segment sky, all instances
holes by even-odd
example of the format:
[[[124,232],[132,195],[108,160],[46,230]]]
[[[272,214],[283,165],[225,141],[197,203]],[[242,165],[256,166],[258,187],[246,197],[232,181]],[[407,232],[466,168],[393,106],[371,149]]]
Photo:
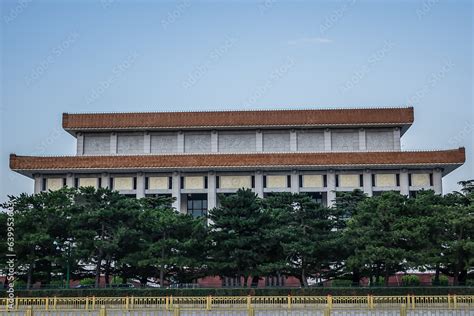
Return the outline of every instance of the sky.
[[[6,200],[8,195],[33,192],[33,181],[9,170],[9,154],[28,155],[74,155],[75,139],[61,128],[62,113],[241,109],[390,107],[414,106],[415,122],[402,138],[402,150],[430,150],[466,147],[467,163],[444,178],[444,193],[459,189],[458,180],[474,179],[473,33],[473,6],[471,1],[424,0],[420,1],[292,1],[274,0],[252,1],[127,1],[123,0],[73,1],[3,0],[0,9],[0,74],[0,202]]]

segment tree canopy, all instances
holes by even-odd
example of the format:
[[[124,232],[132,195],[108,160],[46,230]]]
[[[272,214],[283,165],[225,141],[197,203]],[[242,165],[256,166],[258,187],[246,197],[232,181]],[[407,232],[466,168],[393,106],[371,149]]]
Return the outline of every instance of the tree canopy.
[[[309,281],[318,282],[335,278],[351,279],[356,284],[365,276],[373,283],[388,282],[388,276],[411,269],[436,271],[434,283],[440,282],[440,274],[452,276],[455,284],[465,284],[474,265],[474,181],[462,181],[463,190],[442,196],[430,191],[421,191],[409,198],[396,192],[386,192],[370,198],[358,189],[352,192],[338,193],[333,207],[327,207],[316,202],[307,194],[275,193],[263,199],[248,189],[241,189],[234,193],[219,196],[218,207],[210,211],[207,218],[178,213],[172,206],[172,198],[164,197],[134,199],[107,189],[95,189],[91,187],[76,189],[69,188],[30,195],[10,196],[8,201],[1,205],[4,211],[0,213],[1,231],[6,240],[8,216],[14,217],[14,246],[17,276],[25,281],[27,288],[39,280],[42,284],[64,283],[68,272],[76,279],[91,277],[95,279],[95,286],[99,286],[100,277],[105,276],[106,282],[118,278],[122,280],[133,279],[144,285],[152,281],[163,286],[172,283],[191,283],[202,277],[211,275],[234,278],[238,285],[254,284],[263,277],[294,277],[300,280],[301,286],[307,286]],[[0,250],[6,252],[6,245],[2,244]],[[0,265],[6,267],[5,256]]]

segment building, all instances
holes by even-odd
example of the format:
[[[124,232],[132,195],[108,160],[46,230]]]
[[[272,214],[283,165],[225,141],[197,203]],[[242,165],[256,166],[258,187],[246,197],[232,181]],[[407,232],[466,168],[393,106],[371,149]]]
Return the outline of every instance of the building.
[[[250,188],[261,197],[277,192],[305,192],[325,205],[331,205],[337,192],[361,189],[370,196],[393,190],[411,196],[421,189],[430,189],[442,194],[442,178],[465,162],[465,148],[436,151],[401,151],[401,138],[413,123],[414,118],[413,107],[403,108],[237,111],[137,113],[91,114],[63,114],[63,128],[77,140],[77,152],[75,156],[57,157],[10,156],[10,169],[34,179],[34,192],[57,189],[66,186],[108,187],[134,197],[169,195],[175,197],[174,207],[182,212],[203,216],[219,203],[219,194],[229,194],[243,187]]]

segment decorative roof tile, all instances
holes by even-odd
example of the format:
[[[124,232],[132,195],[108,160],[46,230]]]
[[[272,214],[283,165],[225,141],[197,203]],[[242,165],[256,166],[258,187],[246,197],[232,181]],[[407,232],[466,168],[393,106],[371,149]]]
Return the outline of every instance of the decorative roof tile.
[[[407,152],[340,152],[318,153],[269,153],[227,154],[182,154],[174,155],[96,156],[46,157],[24,156],[18,156],[13,153],[10,157],[10,169],[17,171],[90,170],[139,169],[173,169],[177,170],[202,168],[207,169],[245,168],[298,167],[340,167],[399,166],[417,166],[421,165],[436,166],[450,165],[461,166],[465,160],[465,148],[460,148],[454,150]]]
[[[369,125],[382,126],[410,126],[414,121],[413,107],[405,108],[326,109],[284,110],[220,111],[198,112],[162,112],[140,113],[105,113],[63,114],[63,128],[70,131],[91,130],[136,129],[178,129],[212,127],[226,128],[245,127],[273,127],[290,126],[294,127],[331,126],[365,126]]]

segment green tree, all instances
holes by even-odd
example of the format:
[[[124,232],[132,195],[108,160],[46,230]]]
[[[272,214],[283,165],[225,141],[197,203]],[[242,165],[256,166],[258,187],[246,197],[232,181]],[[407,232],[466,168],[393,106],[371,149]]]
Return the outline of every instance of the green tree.
[[[42,192],[34,195],[22,194],[18,197],[10,196],[8,201],[2,205],[3,208],[12,212],[14,217],[15,225],[15,251],[19,274],[25,273],[27,288],[30,288],[34,281],[35,274],[42,279],[44,283],[49,284],[53,272],[60,272],[62,270],[57,271],[57,267],[61,267],[64,263],[62,250],[68,237],[68,233],[71,221],[70,216],[70,209],[73,202],[74,194],[74,190],[65,188],[57,191]]]
[[[454,277],[454,285],[462,284],[466,284],[467,274],[474,266],[474,193],[472,189],[474,180],[459,183],[463,185],[462,194],[457,192],[448,195],[444,197],[448,202],[444,207],[443,217],[442,218],[445,230],[442,239],[442,250],[443,272]]]
[[[337,240],[336,242],[337,246],[334,250],[334,253],[337,259],[337,266],[344,266],[343,272],[347,273],[351,273],[352,281],[352,285],[358,285],[362,276],[360,269],[362,265],[360,264],[353,264],[349,266],[346,259],[350,257],[354,258],[354,253],[356,248],[355,241],[349,234],[346,234],[347,226],[348,222],[356,213],[360,203],[366,200],[368,197],[364,192],[359,189],[356,189],[350,192],[337,192],[337,193],[333,209],[335,223],[337,230],[336,236]]]
[[[113,269],[117,267],[114,263],[121,259],[119,255],[122,248],[128,241],[135,232],[136,222],[140,213],[141,205],[137,199],[127,197],[118,193],[118,192],[103,188],[95,189],[91,187],[80,188],[75,200],[75,204],[73,215],[75,219],[73,227],[74,242],[77,247],[76,251],[78,255],[84,263],[90,263],[95,265],[95,287],[99,286],[101,272],[104,273],[106,285],[108,284],[109,278],[114,272]]]
[[[404,227],[405,223],[402,219],[411,217],[407,207],[407,198],[396,192],[386,192],[379,196],[369,198],[360,203],[355,214],[348,222],[347,237],[353,240],[355,248],[353,254],[349,256],[347,263],[349,267],[356,267],[360,270],[366,270],[370,277],[375,276],[377,283],[382,275],[387,285],[389,276],[398,271],[403,271],[407,268],[406,259],[412,257],[414,252],[410,248],[405,229]]]
[[[309,277],[320,277],[332,268],[335,261],[334,253],[336,232],[335,231],[334,210],[324,207],[320,204],[315,202],[307,194],[276,193],[264,201],[265,208],[269,211],[272,226],[269,238],[264,238],[264,241],[277,241],[280,247],[279,266],[285,274],[293,276],[299,279],[302,286],[307,286]]]
[[[140,201],[143,208],[139,218],[141,235],[140,242],[135,245],[137,251],[128,253],[127,260],[131,265],[152,273],[152,276],[157,276],[162,287],[166,280],[176,279],[181,282],[188,282],[204,275],[207,246],[207,231],[204,220],[200,218],[196,219],[186,214],[181,214],[171,207],[172,198],[161,197],[157,198],[145,198]]]
[[[211,229],[212,247],[210,264],[214,273],[221,276],[236,277],[239,281],[242,276],[244,280],[244,286],[247,286],[247,281],[250,276],[257,278],[261,272],[259,268],[264,260],[265,247],[262,243],[263,229],[268,220],[267,215],[263,212],[260,199],[249,189],[239,189],[236,194],[225,196],[220,196],[221,206],[210,211]]]

